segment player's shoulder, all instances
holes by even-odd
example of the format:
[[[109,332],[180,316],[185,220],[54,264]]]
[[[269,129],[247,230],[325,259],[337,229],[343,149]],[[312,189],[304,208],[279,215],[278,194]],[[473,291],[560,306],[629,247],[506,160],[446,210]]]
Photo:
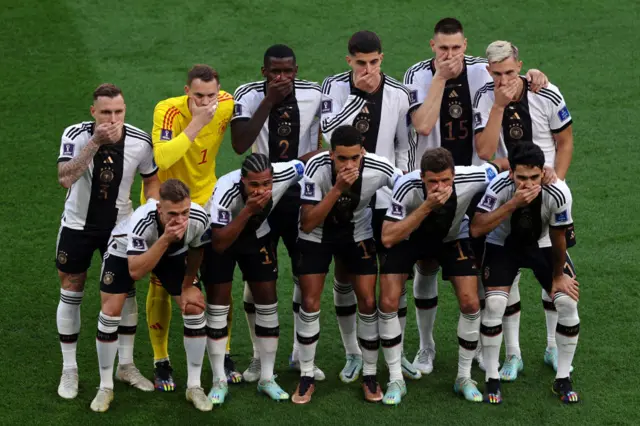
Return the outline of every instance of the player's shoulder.
[[[558,87],[553,84],[549,82],[547,87],[542,89],[537,93],[532,92],[530,86],[528,88],[529,91],[535,95],[543,99],[547,102],[552,104],[555,106],[559,106],[562,102],[562,95]]]
[[[431,76],[432,74],[432,59],[434,58],[430,58],[419,62],[409,67],[404,76],[404,84],[409,85],[414,84],[418,84],[424,81],[426,77]]]
[[[464,58],[465,64],[467,67],[467,69],[471,69],[480,68],[486,71],[486,65],[488,64],[488,60],[486,58],[478,57],[467,55],[465,55]]]
[[[287,181],[293,178],[300,178],[304,173],[305,168],[303,162],[299,160],[295,159],[287,162],[278,162],[272,164],[273,168],[273,181],[276,182]]]
[[[218,204],[225,208],[229,208],[234,200],[240,195],[241,170],[237,169],[224,175],[217,180],[214,190],[213,198],[216,199]]]
[[[571,199],[571,193],[569,188],[565,181],[558,179],[554,183],[547,185],[542,185],[543,195],[546,195],[547,201],[550,203],[555,203],[557,207],[561,207],[567,203],[567,201]]]
[[[475,108],[478,107],[480,100],[484,97],[490,97],[490,98],[494,96],[495,85],[493,81],[488,82],[478,89],[474,97],[473,107]]]
[[[136,209],[129,220],[129,228],[131,233],[138,235],[142,235],[153,226],[156,221],[157,207],[157,201],[153,200],[148,200],[147,202]]]
[[[395,169],[392,163],[386,158],[382,156],[372,153],[367,152],[364,156],[364,168],[372,169],[383,173],[390,176],[394,173]]]
[[[238,87],[235,91],[233,96],[236,102],[239,102],[241,99],[256,93],[264,93],[265,80],[259,80],[261,81],[256,81],[243,84]]]
[[[397,180],[394,186],[394,194],[393,196],[396,200],[401,201],[406,198],[407,194],[408,194],[414,191],[421,191],[423,187],[423,183],[421,178],[421,174],[420,170],[415,170],[402,176]]]
[[[496,176],[492,181],[489,187],[494,193],[499,193],[508,188],[513,188],[515,184],[514,181],[510,177],[509,171],[504,171]]]
[[[330,153],[328,151],[324,151],[310,158],[307,162],[305,169],[305,175],[309,177],[309,178],[313,178],[316,173],[320,170],[324,170],[331,168],[332,161],[330,157]]]
[[[64,129],[63,133],[63,137],[69,140],[74,141],[82,136],[86,137],[91,134],[94,126],[94,122],[90,121],[86,121],[78,123],[69,126]]]
[[[156,105],[155,109],[156,111],[161,110],[177,109],[186,103],[187,97],[186,95],[182,95],[175,97],[167,98],[159,101]]]
[[[127,123],[124,124],[126,131],[126,135],[127,139],[131,139],[137,142],[141,143],[145,143],[152,147],[152,140],[150,135],[146,132],[142,130],[137,127]]]
[[[408,97],[409,93],[409,89],[403,84],[394,78],[386,74],[384,75],[385,81],[385,85],[393,90],[401,92],[407,95]]]
[[[300,79],[295,79],[294,81],[294,85],[296,90],[309,91],[314,91],[321,92],[321,86],[316,82]]]
[[[454,181],[457,183],[467,183],[480,181],[485,183],[490,170],[493,178],[496,176],[496,172],[493,167],[487,163],[486,163],[482,165],[459,166],[455,166],[455,174]]]
[[[348,85],[349,83],[351,73],[349,70],[344,72],[340,73],[327,77],[323,82],[321,88],[323,94],[329,94],[332,88],[341,85]]]
[[[207,229],[209,222],[208,215],[204,208],[195,202],[191,202],[190,210],[189,215],[189,219],[194,222],[200,224],[203,228]]]
[[[224,190],[238,183],[241,179],[241,169],[236,169],[218,178],[215,185],[216,189],[220,189]]]

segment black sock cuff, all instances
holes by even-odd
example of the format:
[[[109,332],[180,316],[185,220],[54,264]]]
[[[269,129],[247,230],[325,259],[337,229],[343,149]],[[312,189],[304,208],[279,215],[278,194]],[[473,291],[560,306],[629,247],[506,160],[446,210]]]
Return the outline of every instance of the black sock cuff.
[[[431,309],[437,307],[438,302],[438,298],[437,296],[429,299],[425,299],[415,298],[415,304],[416,308],[421,309]]]

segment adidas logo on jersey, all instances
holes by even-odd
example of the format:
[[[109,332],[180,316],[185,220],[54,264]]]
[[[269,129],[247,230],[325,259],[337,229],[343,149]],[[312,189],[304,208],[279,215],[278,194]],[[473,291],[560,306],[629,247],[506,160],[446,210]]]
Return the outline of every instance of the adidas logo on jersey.
[[[453,89],[449,95],[449,98],[457,98],[458,96],[457,92],[454,90]]]

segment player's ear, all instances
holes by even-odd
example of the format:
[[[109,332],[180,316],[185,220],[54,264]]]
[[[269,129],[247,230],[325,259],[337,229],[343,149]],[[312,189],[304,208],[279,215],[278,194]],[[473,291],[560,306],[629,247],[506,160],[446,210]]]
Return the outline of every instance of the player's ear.
[[[381,64],[384,58],[384,53],[381,52],[380,55],[380,62]]]
[[[187,96],[189,93],[189,86],[187,85],[184,86],[184,91]]]
[[[266,78],[267,76],[267,72],[265,67],[263,65],[261,68],[261,75]]]
[[[430,39],[429,44],[431,49],[434,54],[436,53],[435,42],[433,39]]]
[[[96,110],[94,105],[92,104],[90,107],[90,112],[91,116],[95,118]]]

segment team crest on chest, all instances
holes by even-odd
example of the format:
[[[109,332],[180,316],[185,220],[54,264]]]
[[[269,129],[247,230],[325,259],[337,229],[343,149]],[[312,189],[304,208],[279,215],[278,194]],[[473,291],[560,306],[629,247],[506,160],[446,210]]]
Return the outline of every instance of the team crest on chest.
[[[518,124],[514,124],[510,125],[509,132],[509,136],[514,139],[518,140],[522,138],[524,134],[524,132],[522,128],[519,123]]]
[[[461,105],[456,102],[449,105],[449,113],[452,118],[456,119],[461,117],[463,113],[463,109]]]
[[[354,127],[361,133],[365,133],[369,130],[370,126],[370,115],[369,108],[365,105],[356,119]]]
[[[112,170],[107,168],[108,169],[102,169],[100,173],[100,181],[105,183],[109,183],[110,182],[114,179],[115,175],[113,171]]]

